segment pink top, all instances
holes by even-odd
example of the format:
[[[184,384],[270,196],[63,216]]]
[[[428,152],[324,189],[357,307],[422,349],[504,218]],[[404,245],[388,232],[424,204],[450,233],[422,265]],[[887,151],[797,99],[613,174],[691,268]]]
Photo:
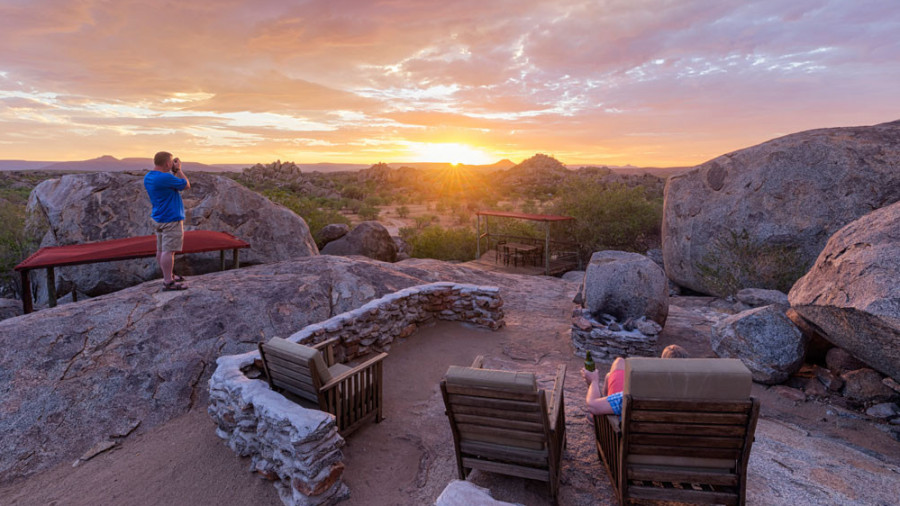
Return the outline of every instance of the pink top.
[[[611,395],[617,393],[622,392],[624,388],[624,369],[618,369],[611,372],[608,377],[607,382],[607,389],[606,396]]]

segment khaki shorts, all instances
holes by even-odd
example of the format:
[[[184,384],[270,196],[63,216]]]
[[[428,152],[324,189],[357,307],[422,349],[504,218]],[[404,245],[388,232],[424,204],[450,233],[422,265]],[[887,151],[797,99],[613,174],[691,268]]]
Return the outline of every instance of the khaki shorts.
[[[177,252],[182,250],[183,246],[183,221],[177,221],[175,222],[155,223],[155,229],[157,241],[156,244],[157,252]]]

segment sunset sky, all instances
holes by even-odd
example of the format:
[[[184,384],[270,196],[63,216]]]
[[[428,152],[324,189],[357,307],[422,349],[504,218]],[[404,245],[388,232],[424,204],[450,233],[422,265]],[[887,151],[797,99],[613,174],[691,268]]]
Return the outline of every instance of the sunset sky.
[[[145,158],[160,150],[172,151],[186,160],[208,163],[267,163],[273,161],[359,163],[417,161],[491,163],[506,158],[518,162],[538,152],[552,155],[564,163],[657,166],[690,165],[785,134],[813,128],[875,124],[900,119],[900,3],[896,0],[612,0],[575,1],[565,0],[313,0],[194,0],[190,1],[70,0],[0,0],[0,159],[79,160],[106,155]]]

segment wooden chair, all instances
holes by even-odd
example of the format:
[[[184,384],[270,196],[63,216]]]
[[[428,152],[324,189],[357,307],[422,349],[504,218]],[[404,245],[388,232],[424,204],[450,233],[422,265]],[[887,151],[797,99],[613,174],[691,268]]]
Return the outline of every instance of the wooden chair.
[[[464,481],[470,468],[548,482],[550,496],[555,503],[559,486],[560,462],[566,439],[563,388],[566,365],[559,366],[548,404],[545,390],[537,388],[534,374],[528,373],[481,369],[484,357],[478,356],[470,368],[455,366],[450,367],[440,385],[454,440],[459,477]]]
[[[759,412],[759,401],[749,396],[752,381],[750,371],[737,359],[682,359],[628,358],[626,362],[622,417],[611,415],[594,417],[598,454],[606,466],[620,504],[643,501],[670,501],[691,503],[741,505],[745,503],[747,465]]]
[[[259,349],[266,375],[273,390],[283,390],[309,401],[317,403],[320,410],[333,414],[336,418],[339,433],[345,437],[372,419],[377,423],[382,420],[382,362],[388,353],[382,353],[354,367],[334,363],[333,348],[336,338],[309,347],[279,338],[274,336],[267,344],[259,343]]]

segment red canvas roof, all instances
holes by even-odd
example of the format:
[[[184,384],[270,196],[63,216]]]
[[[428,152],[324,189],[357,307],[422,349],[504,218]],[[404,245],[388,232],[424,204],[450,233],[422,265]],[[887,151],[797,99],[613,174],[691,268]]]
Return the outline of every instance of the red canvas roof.
[[[528,214],[522,213],[499,211],[483,210],[477,212],[476,215],[505,217],[512,218],[523,219],[533,221],[543,221],[547,222],[552,221],[562,221],[575,220],[575,218],[567,216],[553,215]]]
[[[46,267],[129,259],[156,256],[156,235],[149,235],[122,239],[42,248],[15,267],[17,271]],[[250,247],[249,243],[236,238],[232,235],[224,232],[208,231],[185,231],[183,248],[180,253],[192,253]]]

